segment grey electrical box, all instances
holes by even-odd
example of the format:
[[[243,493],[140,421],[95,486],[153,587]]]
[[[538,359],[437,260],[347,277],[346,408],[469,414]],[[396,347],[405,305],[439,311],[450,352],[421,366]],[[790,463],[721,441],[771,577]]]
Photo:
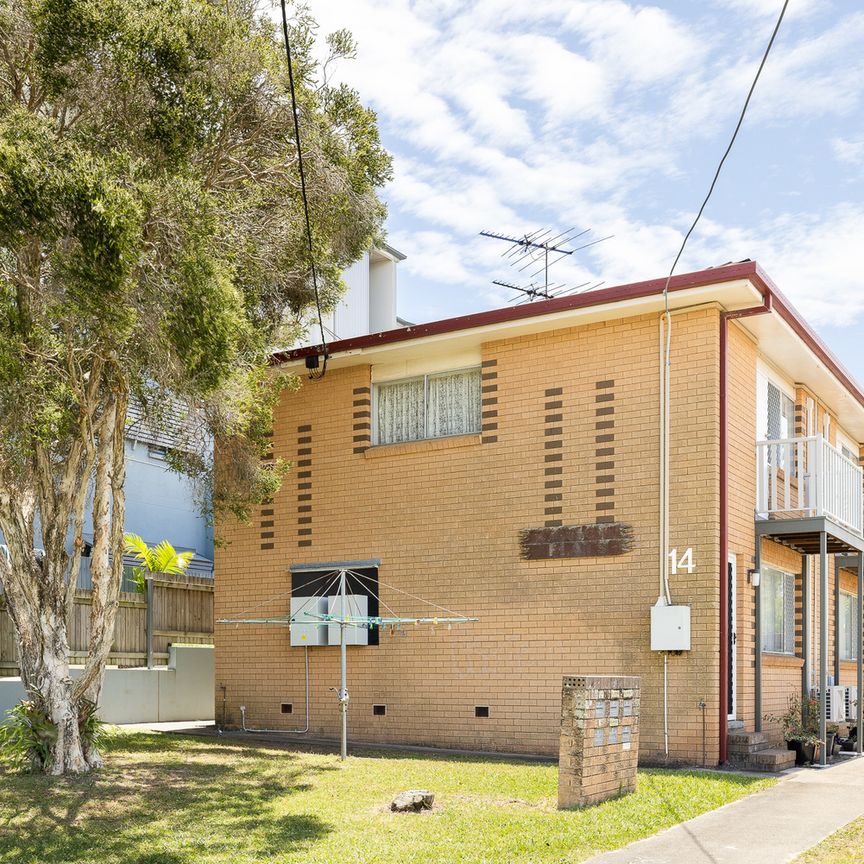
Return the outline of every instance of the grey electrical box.
[[[364,595],[346,595],[345,600],[346,618],[366,617],[368,613],[368,597]],[[369,627],[349,625],[345,627],[345,645],[368,645]],[[329,614],[341,617],[343,613],[342,597],[337,595],[328,598],[328,610]],[[340,633],[341,625],[331,621],[328,627],[328,645],[340,645]]]
[[[328,614],[328,598],[315,596],[309,597],[298,596],[291,598],[290,646],[328,646],[328,627],[319,616]]]
[[[690,607],[685,605],[668,605],[666,606],[652,606],[650,619],[651,623],[651,651],[691,651],[690,624]]]

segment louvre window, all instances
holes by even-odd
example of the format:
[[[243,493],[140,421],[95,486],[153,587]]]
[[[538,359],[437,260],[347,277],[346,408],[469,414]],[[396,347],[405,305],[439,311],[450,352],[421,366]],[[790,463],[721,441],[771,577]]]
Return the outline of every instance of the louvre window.
[[[480,368],[471,368],[382,383],[375,386],[375,439],[377,444],[386,444],[480,432],[481,410]]]
[[[841,660],[857,660],[856,639],[858,631],[857,612],[857,597],[851,593],[841,592],[840,597],[839,642]]]
[[[794,401],[772,383],[768,382],[768,403],[767,436],[769,440],[782,440],[792,438],[794,427]]]
[[[761,606],[762,650],[773,653],[795,654],[795,579],[793,575],[768,567],[762,568]]]

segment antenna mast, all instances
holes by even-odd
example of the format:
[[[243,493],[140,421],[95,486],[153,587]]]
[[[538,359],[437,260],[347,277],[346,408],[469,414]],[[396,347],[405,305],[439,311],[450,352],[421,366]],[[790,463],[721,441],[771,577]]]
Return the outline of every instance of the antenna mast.
[[[547,299],[567,293],[599,287],[602,281],[590,286],[588,282],[568,287],[564,283],[549,285],[549,269],[551,265],[579,251],[611,238],[611,235],[590,241],[574,248],[568,248],[572,242],[589,234],[591,229],[578,230],[573,227],[553,235],[553,228],[535,230],[520,237],[482,230],[479,235],[508,243],[509,247],[501,256],[520,272],[528,271],[528,276],[532,281],[528,286],[520,286],[504,280],[493,280],[493,284],[520,292],[524,295],[522,303],[534,299]],[[542,273],[542,285],[533,281]]]

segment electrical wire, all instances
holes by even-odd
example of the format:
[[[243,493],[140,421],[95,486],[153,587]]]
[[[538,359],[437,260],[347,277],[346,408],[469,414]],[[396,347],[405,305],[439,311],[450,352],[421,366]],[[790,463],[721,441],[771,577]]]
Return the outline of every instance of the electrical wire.
[[[682,242],[671,268],[664,287],[664,295],[666,302],[666,314],[669,315],[668,298],[668,289],[671,278],[689,239],[700,219],[711,197],[725,162],[729,155],[744,121],[750,102],[773,45],[789,4],[789,0],[784,0],[783,6],[748,93],[733,133],[726,149],[718,165],[707,193],[695,217]]]
[[[321,370],[317,374],[311,371],[309,377],[317,380],[323,378],[326,373],[328,355],[317,278],[317,270],[315,264],[313,241],[304,167],[302,154],[298,112],[287,16],[285,0],[280,0],[284,41],[287,59],[295,142],[297,151],[298,163],[298,169],[305,220],[309,257],[313,286],[315,302],[318,318],[323,358]]]
[[[669,460],[669,433],[671,406],[671,361],[672,321],[669,300],[669,288],[672,277],[687,244],[702,216],[712,195],[724,165],[733,147],[742,126],[754,92],[778,33],[790,0],[785,0],[758,67],[729,142],[716,168],[708,190],[697,213],[683,239],[665,281],[663,290],[664,312],[661,318],[661,409],[660,417],[661,433],[661,553],[662,557],[661,572],[664,576],[666,598],[669,603],[668,578],[669,525],[668,506]]]

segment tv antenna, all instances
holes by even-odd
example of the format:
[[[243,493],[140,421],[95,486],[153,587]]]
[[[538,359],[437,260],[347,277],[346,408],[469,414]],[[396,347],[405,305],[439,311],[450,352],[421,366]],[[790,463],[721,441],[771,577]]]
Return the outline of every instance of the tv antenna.
[[[589,283],[568,287],[564,283],[549,285],[549,269],[551,265],[577,252],[611,238],[613,235],[595,239],[570,249],[571,243],[590,234],[591,229],[578,230],[574,227],[555,234],[552,228],[538,229],[519,237],[512,236],[490,231],[481,231],[479,235],[508,243],[509,247],[501,256],[519,272],[526,272],[527,277],[532,280],[528,286],[520,286],[504,280],[492,280],[494,284],[525,294],[522,303],[533,299],[546,299],[566,293],[586,289]],[[533,282],[542,274],[542,284]],[[602,282],[590,287],[598,287]]]

